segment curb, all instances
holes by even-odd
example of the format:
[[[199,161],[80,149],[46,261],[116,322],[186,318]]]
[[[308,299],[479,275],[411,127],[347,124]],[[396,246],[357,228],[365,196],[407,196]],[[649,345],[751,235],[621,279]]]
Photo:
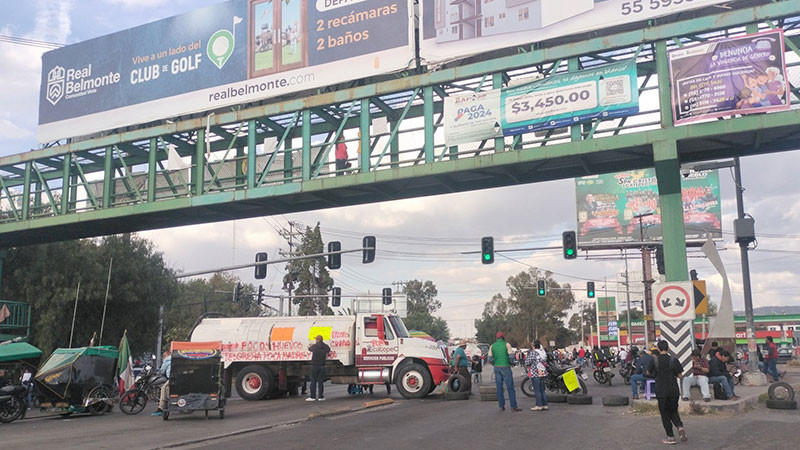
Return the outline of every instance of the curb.
[[[324,417],[330,417],[382,406],[393,404],[394,400],[389,398],[363,403],[360,407],[354,407],[341,408],[318,412],[311,413],[304,418],[287,421],[279,423],[264,425],[225,433],[176,443],[169,444],[154,448],[159,449],[177,448],[231,437],[277,428],[295,425],[317,418]]]

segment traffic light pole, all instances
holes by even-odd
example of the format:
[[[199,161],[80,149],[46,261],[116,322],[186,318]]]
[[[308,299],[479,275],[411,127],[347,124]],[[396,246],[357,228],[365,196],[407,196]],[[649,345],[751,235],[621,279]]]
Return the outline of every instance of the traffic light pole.
[[[365,250],[370,250],[373,248],[360,248],[358,249],[344,250],[333,252],[327,252],[281,259],[269,261],[254,262],[218,268],[178,274],[175,278],[184,278],[220,272],[230,271],[258,266],[291,262],[297,260],[310,259],[320,257],[324,257],[333,254],[339,254],[363,252]]]

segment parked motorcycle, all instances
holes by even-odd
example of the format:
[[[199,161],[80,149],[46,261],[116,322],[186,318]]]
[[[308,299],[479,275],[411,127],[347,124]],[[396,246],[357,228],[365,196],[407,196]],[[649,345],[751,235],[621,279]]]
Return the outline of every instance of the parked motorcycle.
[[[613,385],[611,380],[615,374],[612,371],[612,369],[608,360],[600,360],[595,362],[595,368],[594,366],[593,376],[596,381],[601,384],[606,384],[606,382],[609,386]]]
[[[546,391],[567,394],[586,394],[588,391],[584,380],[589,378],[583,373],[582,368],[578,365],[558,366],[553,358],[549,358],[546,364],[547,374],[545,381],[545,387]],[[571,370],[575,370],[580,387],[571,392],[567,388],[563,378],[564,374]],[[521,391],[528,397],[535,397],[535,392],[530,377],[524,376],[520,386]]]
[[[27,408],[26,397],[28,389],[26,386],[12,385],[8,385],[0,388],[0,422],[5,423],[11,422],[15,420],[24,418]]]
[[[631,377],[634,369],[632,363],[623,363],[622,367],[620,367],[619,372],[623,380],[624,384],[630,385],[631,381]]]
[[[148,398],[157,403],[160,398],[161,387],[166,383],[167,379],[156,372],[154,372],[152,366],[148,365],[140,375],[135,379],[134,386],[121,395],[119,406],[122,412],[126,414],[133,415],[137,414],[145,408],[148,402]]]

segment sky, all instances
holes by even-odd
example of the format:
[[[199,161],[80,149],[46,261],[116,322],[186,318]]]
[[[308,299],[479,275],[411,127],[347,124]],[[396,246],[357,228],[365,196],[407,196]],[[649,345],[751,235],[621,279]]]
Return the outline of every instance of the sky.
[[[604,279],[613,280],[624,267],[624,261],[587,258],[565,261],[559,251],[517,252],[509,255],[513,260],[498,254],[493,265],[481,265],[479,255],[459,256],[460,252],[480,250],[480,237],[495,236],[495,249],[561,246],[561,232],[576,228],[575,183],[572,179],[310,212],[144,232],[140,235],[153,241],[173,269],[188,272],[253,261],[256,251],[266,251],[275,260],[280,249],[287,250],[286,241],[277,233],[291,221],[311,226],[320,222],[324,241],[341,240],[343,249],[360,247],[361,235],[377,235],[379,254],[374,264],[362,265],[358,255],[344,255],[343,269],[332,272],[337,286],[342,286],[344,294],[369,292],[375,295],[393,282],[414,279],[431,280],[437,285],[443,308],[437,313],[446,319],[454,336],[472,336],[474,321],[494,294],[507,292],[506,279],[532,266],[554,271],[557,282],[573,284],[577,300],[585,300],[585,279],[596,279],[598,295],[603,293]],[[800,184],[796,183],[800,156],[795,152],[742,158],[745,210],[755,218],[759,246],[750,254],[754,306],[779,306],[800,305],[800,236]],[[30,1],[0,0],[0,34],[65,44],[79,42],[220,2],[216,0],[35,0]],[[16,154],[38,148],[35,137],[42,48],[0,43],[0,155]],[[731,233],[736,211],[734,186],[731,174],[725,169],[720,174],[723,203],[723,241],[717,243],[730,276],[735,311],[744,309],[739,254]],[[708,281],[711,300],[720,300],[722,280],[707,261],[693,252],[688,265]],[[235,272],[245,282],[263,284],[269,294],[281,294],[282,267],[270,266],[266,280],[254,280],[252,268]],[[636,259],[630,261],[632,271],[641,265]]]

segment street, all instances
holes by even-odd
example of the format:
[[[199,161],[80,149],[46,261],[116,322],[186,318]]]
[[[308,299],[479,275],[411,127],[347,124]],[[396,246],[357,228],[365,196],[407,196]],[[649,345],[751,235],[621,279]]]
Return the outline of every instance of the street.
[[[531,412],[534,401],[516,390],[521,412],[499,411],[496,402],[481,402],[477,393],[465,401],[446,401],[437,394],[422,400],[405,400],[393,389],[391,404],[363,408],[364,403],[387,398],[385,390],[377,386],[373,395],[347,396],[345,386],[326,386],[326,402],[310,403],[299,397],[250,402],[234,397],[229,400],[224,420],[219,420],[213,411],[207,421],[201,413],[171,416],[169,422],[149,415],[156,407],[151,404],[138,416],[126,416],[115,407],[113,413],[97,417],[78,415],[67,418],[53,417],[34,417],[0,426],[4,448],[30,447],[35,448],[263,448],[268,441],[271,448],[298,449],[323,446],[327,449],[364,448],[372,444],[385,448],[429,448],[445,445],[471,445],[477,448],[528,446],[558,449],[591,448],[650,448],[661,445],[663,430],[658,415],[636,415],[628,407],[614,408],[601,406],[604,395],[630,395],[630,388],[616,378],[613,387],[601,386],[591,379],[587,383],[594,405],[551,404],[548,412]],[[793,437],[800,422],[799,411],[772,411],[759,404],[754,410],[742,415],[715,414],[703,416],[683,416],[689,437],[688,448],[749,448],[782,449],[795,448]],[[521,370],[515,368],[515,385],[519,385]],[[484,384],[489,382],[490,372],[485,372]]]

